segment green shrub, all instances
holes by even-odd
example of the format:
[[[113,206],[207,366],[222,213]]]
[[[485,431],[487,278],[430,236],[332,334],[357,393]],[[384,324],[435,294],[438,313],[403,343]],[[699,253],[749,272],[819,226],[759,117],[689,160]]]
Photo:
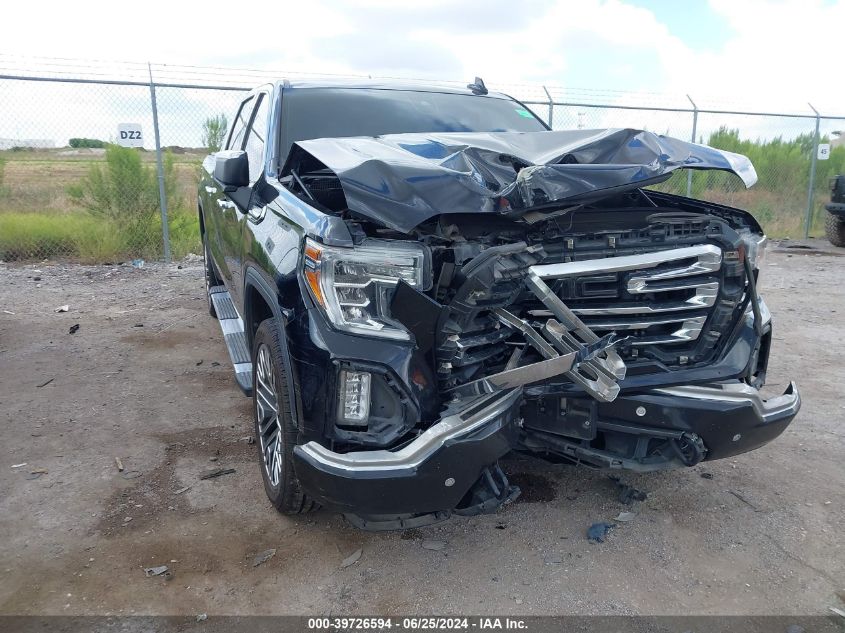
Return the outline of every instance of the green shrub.
[[[203,124],[202,141],[204,146],[208,148],[209,152],[212,153],[219,151],[223,144],[228,127],[227,118],[225,114],[220,114],[213,117],[207,118]]]
[[[118,223],[120,231],[130,249],[139,253],[148,252],[152,244],[161,244],[160,231],[156,231],[156,223],[160,224],[160,205],[159,188],[156,167],[142,163],[140,154],[136,150],[115,145],[106,145],[105,167],[97,164],[92,165],[86,177],[79,183],[68,187],[68,194],[74,202],[89,211],[91,215],[105,221]],[[163,161],[164,187],[169,206],[177,208],[179,202],[176,198],[176,182],[173,157],[170,153],[166,153]]]
[[[104,148],[107,144],[103,141],[98,139],[80,138],[71,138],[69,141],[69,146],[72,148]]]

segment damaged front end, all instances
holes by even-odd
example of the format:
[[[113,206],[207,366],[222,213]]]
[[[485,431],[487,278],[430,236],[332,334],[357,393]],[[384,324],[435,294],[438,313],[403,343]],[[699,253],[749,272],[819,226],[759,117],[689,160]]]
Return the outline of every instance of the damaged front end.
[[[753,169],[744,158],[641,132],[558,138],[516,139],[505,157],[503,147],[508,135],[484,135],[467,149],[468,135],[442,135],[429,141],[452,152],[431,163],[434,155],[406,137],[376,140],[391,156],[401,148],[425,159],[373,160],[371,139],[328,139],[301,143],[310,152],[288,160],[291,188],[344,219],[351,232],[351,248],[307,242],[301,284],[308,299],[308,334],[298,351],[310,359],[299,380],[325,381],[314,401],[305,402],[306,414],[326,417],[320,434],[294,448],[297,475],[303,487],[322,503],[342,510],[359,525],[371,529],[412,527],[458,514],[490,512],[519,495],[496,462],[511,449],[589,466],[647,471],[691,465],[752,450],[779,435],[797,413],[801,401],[793,383],[783,395],[765,401],[761,396],[771,340],[771,318],[756,290],[757,267],[766,241],[756,221],[743,211],[643,189],[680,166],[731,171],[753,183]],[[453,213],[429,214],[434,200],[453,194]]]

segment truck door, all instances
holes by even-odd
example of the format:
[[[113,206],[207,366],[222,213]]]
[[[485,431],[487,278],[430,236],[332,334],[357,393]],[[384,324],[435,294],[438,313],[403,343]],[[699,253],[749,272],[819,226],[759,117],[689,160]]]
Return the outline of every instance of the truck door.
[[[205,192],[210,203],[206,216],[211,218],[211,226],[206,227],[211,253],[227,288],[234,297],[236,286],[233,279],[231,256],[237,244],[230,245],[227,243],[236,236],[230,234],[233,227],[237,226],[237,205],[234,200],[249,197],[247,192],[225,192],[223,185],[215,180],[212,185],[206,187]],[[225,149],[237,150],[243,149],[247,128],[253,113],[256,99],[255,95],[251,95],[241,103],[235,118]]]

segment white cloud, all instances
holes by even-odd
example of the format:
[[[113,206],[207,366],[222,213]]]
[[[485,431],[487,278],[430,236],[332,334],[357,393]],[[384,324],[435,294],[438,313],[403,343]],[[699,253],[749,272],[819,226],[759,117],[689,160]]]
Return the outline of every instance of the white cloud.
[[[417,77],[466,80],[480,74],[490,84],[534,83],[537,88],[521,88],[520,97],[546,98],[538,84],[611,91],[621,86],[639,93],[638,99],[656,105],[687,106],[683,94],[690,93],[701,106],[809,112],[808,100],[825,113],[845,111],[845,88],[837,79],[840,48],[835,27],[845,22],[845,3],[819,0],[710,0],[710,8],[723,19],[729,36],[722,46],[696,50],[670,31],[659,14],[620,0],[530,0],[516,4],[510,0],[420,1],[369,0],[355,4],[332,0],[265,1],[239,5],[216,0],[194,3],[153,0],[133,5],[111,2],[68,3],[50,0],[38,3],[15,3],[6,8],[1,52],[28,56],[164,62],[170,64],[236,66],[298,72]],[[650,129],[662,131],[663,119],[590,112],[581,119],[651,121]],[[195,69],[196,77],[213,84],[217,71]],[[6,70],[15,66],[15,57],[0,58]],[[138,64],[133,71],[141,78],[146,68]],[[632,99],[608,93],[605,100]],[[683,120],[670,125],[682,130]],[[253,75],[243,81],[260,82]]]

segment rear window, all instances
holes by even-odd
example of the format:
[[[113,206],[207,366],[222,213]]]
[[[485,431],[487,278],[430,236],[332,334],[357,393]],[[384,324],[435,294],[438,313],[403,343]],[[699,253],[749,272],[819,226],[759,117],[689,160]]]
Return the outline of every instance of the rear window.
[[[451,132],[533,132],[546,130],[545,126],[524,106],[510,99],[486,96],[402,90],[331,88],[308,88],[285,91],[282,110],[282,157],[286,157],[292,144],[297,141],[320,138],[381,135],[399,133]]]

